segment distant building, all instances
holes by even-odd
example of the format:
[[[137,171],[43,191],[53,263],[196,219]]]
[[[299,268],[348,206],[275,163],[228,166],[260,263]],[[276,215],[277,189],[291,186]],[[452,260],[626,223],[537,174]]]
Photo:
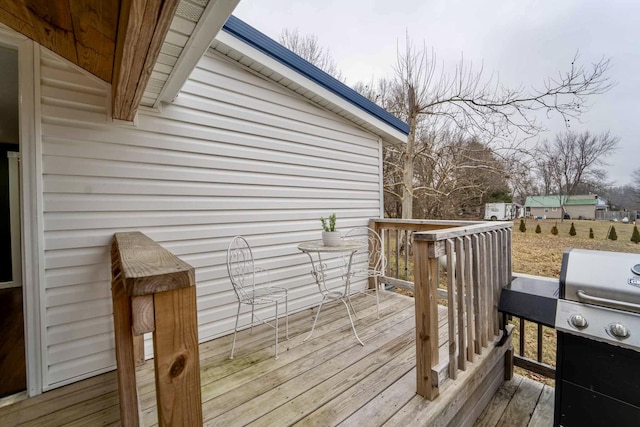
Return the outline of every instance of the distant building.
[[[525,210],[526,216],[534,218],[557,219],[567,218],[572,219],[596,219],[596,210],[607,210],[607,201],[593,194],[590,195],[573,195],[569,196],[561,195],[531,196],[527,197],[525,203]]]

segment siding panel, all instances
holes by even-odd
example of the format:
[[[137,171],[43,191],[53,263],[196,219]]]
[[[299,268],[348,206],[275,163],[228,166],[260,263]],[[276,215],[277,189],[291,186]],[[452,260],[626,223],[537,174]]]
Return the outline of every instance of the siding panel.
[[[232,331],[237,301],[227,277],[225,261],[227,242],[237,234],[247,235],[260,267],[269,268],[271,281],[290,289],[290,311],[316,305],[321,300],[309,272],[308,258],[296,249],[297,242],[320,238],[319,217],[336,211],[341,229],[367,224],[367,218],[380,216],[379,142],[377,137],[316,106],[300,96],[212,53],[206,54],[174,103],[162,107],[162,112],[140,112],[136,126],[111,122],[108,115],[110,88],[44,51],[41,63],[42,147],[44,237],[45,353],[45,389],[51,388],[115,367],[110,294],[110,267],[108,247],[114,232],[141,230],[196,268],[199,333],[202,342]],[[176,55],[165,48],[163,62],[171,65]],[[337,266],[330,271],[336,275],[329,286],[340,286]],[[242,313],[243,326],[248,322],[247,312]],[[182,39],[174,34],[175,43]]]

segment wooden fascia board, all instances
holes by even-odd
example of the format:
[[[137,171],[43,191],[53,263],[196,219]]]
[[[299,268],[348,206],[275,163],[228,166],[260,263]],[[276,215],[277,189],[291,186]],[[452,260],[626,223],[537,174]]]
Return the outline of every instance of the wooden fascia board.
[[[145,89],[176,10],[179,0],[123,0],[121,5],[114,65],[112,93],[113,97],[113,118],[121,120],[133,121]]]
[[[180,90],[198,62],[207,50],[218,33],[239,2],[241,0],[211,0],[205,9],[193,32],[182,51],[174,66],[172,71],[153,106],[156,109],[160,102],[171,102],[178,94]]]
[[[405,144],[408,136],[384,123],[341,97],[340,97],[276,60],[252,47],[225,31],[220,31],[216,37],[217,41],[243,55],[261,64],[284,77],[305,88],[372,126],[377,129],[377,133],[369,129],[362,128],[366,131],[370,132],[382,137],[386,141]],[[345,117],[344,120],[350,120]]]

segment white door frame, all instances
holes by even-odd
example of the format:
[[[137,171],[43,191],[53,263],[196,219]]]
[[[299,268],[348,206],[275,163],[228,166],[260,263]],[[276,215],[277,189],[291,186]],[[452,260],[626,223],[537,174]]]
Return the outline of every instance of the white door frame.
[[[20,198],[21,218],[22,269],[25,337],[27,381],[27,392],[29,396],[41,395],[43,388],[43,364],[42,329],[43,309],[41,302],[44,298],[41,283],[44,283],[43,258],[44,257],[42,195],[41,138],[39,130],[39,113],[40,106],[36,96],[39,91],[39,46],[24,36],[0,24],[0,44],[18,50],[19,94],[20,170],[21,192]]]

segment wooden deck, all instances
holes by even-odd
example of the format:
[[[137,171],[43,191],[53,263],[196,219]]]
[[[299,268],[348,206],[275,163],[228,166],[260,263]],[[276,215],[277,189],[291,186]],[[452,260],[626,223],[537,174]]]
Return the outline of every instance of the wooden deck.
[[[226,336],[200,345],[200,358],[204,424],[208,426],[233,426],[244,425],[267,426],[301,425],[386,426],[429,425],[453,423],[459,425],[472,423],[493,395],[481,390],[480,384],[495,384],[493,390],[499,386],[504,367],[502,350],[487,351],[458,376],[457,381],[446,381],[437,400],[429,402],[416,394],[414,299],[395,293],[381,292],[380,320],[375,317],[375,299],[358,295],[353,301],[359,318],[355,324],[365,346],[360,346],[354,338],[344,307],[335,303],[323,309],[312,340],[302,343],[310,329],[315,310],[305,310],[290,316],[290,340],[281,340],[279,360],[273,358],[273,330],[263,325],[254,329],[253,335],[247,329],[239,334],[234,361],[228,359],[232,335]],[[0,426],[78,426],[119,425],[119,407],[115,372],[111,372],[0,408]],[[145,426],[155,425],[157,421],[153,363],[148,361],[137,373],[137,383]],[[444,351],[447,347],[446,310],[440,313],[441,344]],[[475,402],[471,405],[460,396],[467,396]],[[507,387],[507,395],[514,386],[513,380]],[[511,400],[518,398],[518,386]]]
[[[499,389],[476,422],[474,427],[550,427],[553,423],[554,397],[554,388],[519,375],[514,375],[513,379],[504,383]]]

